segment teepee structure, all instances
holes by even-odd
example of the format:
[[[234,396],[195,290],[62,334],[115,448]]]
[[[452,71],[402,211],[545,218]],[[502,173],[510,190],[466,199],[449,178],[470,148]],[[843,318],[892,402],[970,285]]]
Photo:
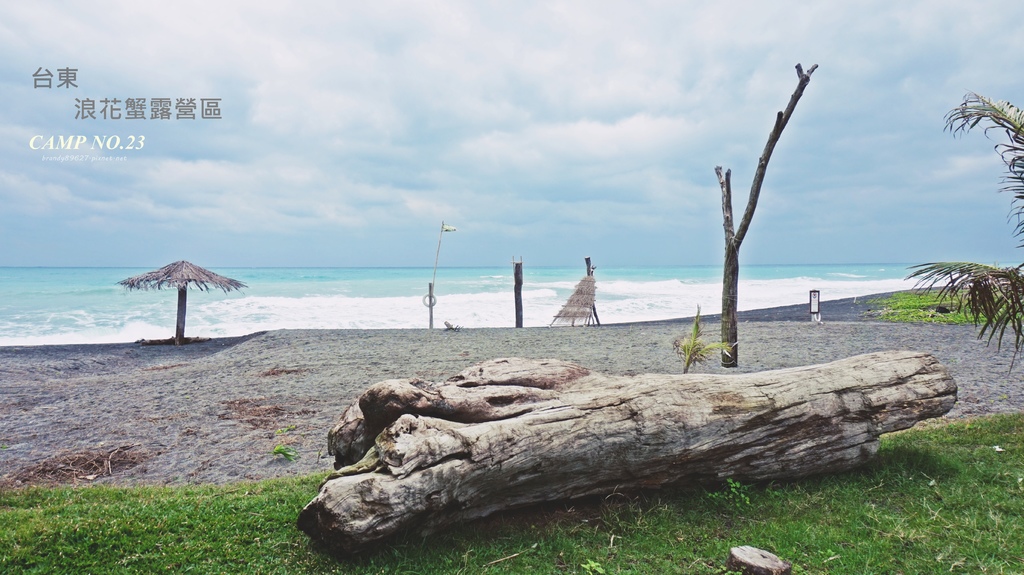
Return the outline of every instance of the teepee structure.
[[[579,326],[601,325],[596,310],[595,300],[596,292],[596,281],[592,273],[596,268],[591,265],[591,261],[588,256],[585,260],[587,268],[587,275],[581,279],[565,304],[552,320],[551,326]]]

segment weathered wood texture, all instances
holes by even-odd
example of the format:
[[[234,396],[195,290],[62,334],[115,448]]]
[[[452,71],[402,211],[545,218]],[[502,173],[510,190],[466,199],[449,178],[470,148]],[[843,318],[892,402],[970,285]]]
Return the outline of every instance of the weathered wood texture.
[[[415,380],[389,380],[373,385],[343,415],[328,436],[328,448],[342,468],[325,481],[318,496],[301,511],[298,528],[339,551],[351,553],[405,530],[427,533],[452,524],[535,503],[665,485],[737,479],[755,481],[848,470],[869,460],[877,452],[879,434],[912,427],[917,421],[945,414],[956,402],[956,384],[933,356],[912,352],[880,352],[816,366],[740,375],[671,375],[607,376],[558,360],[497,359],[474,366],[441,384]]]

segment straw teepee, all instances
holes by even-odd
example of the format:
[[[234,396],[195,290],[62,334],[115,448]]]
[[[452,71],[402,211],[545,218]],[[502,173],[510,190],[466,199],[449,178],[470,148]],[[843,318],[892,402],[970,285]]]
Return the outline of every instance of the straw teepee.
[[[573,326],[582,325],[587,326],[600,324],[596,311],[595,299],[596,289],[596,281],[593,275],[594,268],[591,264],[591,260],[588,256],[585,260],[587,268],[587,274],[577,285],[566,303],[556,315],[550,325]]]
[[[214,273],[184,260],[175,262],[156,270],[117,282],[127,289],[140,289],[144,290],[170,288],[176,288],[178,292],[176,332],[173,340],[159,340],[157,341],[180,345],[189,341],[184,335],[187,293],[189,286],[208,292],[211,286],[227,292],[247,287],[244,283]]]

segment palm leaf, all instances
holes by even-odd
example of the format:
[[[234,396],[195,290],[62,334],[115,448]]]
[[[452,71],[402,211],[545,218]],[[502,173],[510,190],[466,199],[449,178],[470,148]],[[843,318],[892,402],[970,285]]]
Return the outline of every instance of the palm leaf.
[[[995,338],[1000,348],[1008,329],[1014,333],[1015,359],[1024,346],[1024,265],[1004,268],[968,262],[942,262],[913,266],[910,278],[918,279],[917,287],[933,288],[941,283],[940,298],[949,300],[971,317],[976,325],[980,324],[979,339],[988,336],[989,343]],[[1014,198],[1011,216],[1017,218],[1014,234],[1018,236],[1024,235],[1024,111],[1005,101],[996,101],[969,91],[960,105],[945,116],[946,127],[954,136],[962,135],[986,121],[984,130],[987,136],[992,129],[1002,130],[1009,141],[996,143],[995,148],[1007,166],[1002,191],[1012,192]]]
[[[958,311],[965,311],[976,324],[981,324],[979,339],[988,333],[988,340],[996,339],[999,347],[1008,329],[1014,333],[1014,348],[1018,354],[1024,347],[1024,265],[1004,268],[982,264],[963,262],[944,262],[917,265],[910,268],[915,270],[907,279],[918,279],[917,287],[933,288],[942,284],[939,294],[940,298],[949,300],[957,306]]]
[[[995,148],[1007,166],[1007,173],[1002,182],[1002,191],[1010,192],[1014,198],[1011,216],[1017,219],[1014,234],[1018,236],[1024,235],[1024,111],[1008,102],[993,100],[969,91],[960,106],[950,111],[946,116],[946,129],[956,135],[962,135],[985,121],[991,124],[983,128],[987,136],[992,129],[1003,130],[1009,141],[997,143]]]
[[[692,365],[702,363],[708,360],[714,351],[721,351],[727,355],[731,355],[732,346],[725,342],[718,342],[708,343],[703,340],[703,332],[701,322],[700,308],[698,305],[692,326],[691,333],[687,336],[678,338],[672,343],[677,354],[683,362],[683,374],[687,373]]]

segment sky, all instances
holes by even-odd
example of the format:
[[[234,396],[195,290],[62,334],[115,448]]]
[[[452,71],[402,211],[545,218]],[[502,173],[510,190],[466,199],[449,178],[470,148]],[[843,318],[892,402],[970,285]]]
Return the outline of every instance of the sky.
[[[521,257],[527,266],[579,265],[585,255],[600,266],[717,265],[723,257],[722,196],[714,168],[731,168],[737,221],[771,126],[798,84],[794,65],[818,65],[771,159],[755,215],[740,252],[741,264],[904,263],[965,260],[1010,265],[1022,261],[1009,217],[1010,196],[998,192],[1004,168],[993,147],[1000,136],[977,129],[959,138],[944,130],[944,116],[971,91],[1024,106],[1020,59],[1024,51],[1024,3],[1018,0],[748,1],[639,1],[199,2],[4,2],[0,14],[0,266],[160,266],[182,258],[204,266],[433,266],[442,221],[458,229],[443,236],[440,266],[501,266]],[[161,99],[170,99],[169,119],[151,118]]]

